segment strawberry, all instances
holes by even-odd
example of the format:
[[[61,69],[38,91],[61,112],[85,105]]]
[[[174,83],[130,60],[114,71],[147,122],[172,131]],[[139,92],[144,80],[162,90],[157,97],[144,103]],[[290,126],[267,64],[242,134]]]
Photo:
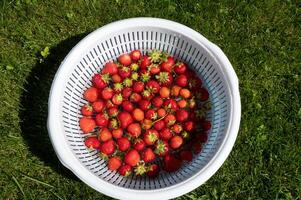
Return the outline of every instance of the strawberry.
[[[178,74],[184,74],[186,70],[187,66],[185,64],[181,62],[182,63],[177,63],[175,67],[174,66],[174,71]]]
[[[134,61],[138,61],[142,55],[142,53],[138,50],[133,50],[130,54],[131,59]]]
[[[136,141],[133,146],[135,150],[136,149],[138,151],[142,151],[145,147],[146,145],[144,141],[140,139],[136,140]]]
[[[126,137],[122,137],[118,139],[117,140],[117,145],[120,151],[124,151],[123,152],[128,150],[129,149],[131,144],[130,143],[129,139]]]
[[[132,172],[132,167],[129,165],[123,165],[119,168],[118,172],[119,174],[126,177],[130,175]]]
[[[137,108],[135,109],[134,109],[132,114],[133,118],[137,121],[142,121],[144,118],[144,113],[141,109]]]
[[[177,97],[179,95],[181,88],[180,86],[174,85],[171,90],[171,95]]]
[[[172,129],[173,132],[177,134],[179,134],[183,129],[181,125],[179,124],[174,124],[171,129]]]
[[[182,122],[186,121],[187,120],[189,115],[188,111],[187,111],[183,109],[180,109],[176,111],[176,117],[177,121]]]
[[[159,83],[163,86],[170,86],[173,81],[173,77],[172,77],[171,73],[167,72],[160,72],[159,74],[155,76]]]
[[[121,128],[126,129],[129,124],[133,123],[133,119],[130,113],[123,111],[125,112],[120,112],[117,117],[120,122],[121,126]]]
[[[118,108],[114,107],[108,109],[108,113],[109,117],[116,117],[117,116],[119,112]]]
[[[121,94],[115,94],[112,98],[112,102],[116,105],[121,105],[123,100],[123,98]]]
[[[205,133],[200,133],[196,134],[196,140],[203,143],[207,142],[208,138],[208,135]]]
[[[168,99],[164,101],[163,105],[165,108],[171,110],[169,109],[173,110],[177,110],[178,109],[177,104],[177,102],[173,99]]]
[[[187,131],[191,131],[195,129],[195,125],[193,121],[188,121],[184,123],[184,129]]]
[[[137,176],[141,175],[140,176],[145,174],[147,171],[147,166],[146,168],[145,163],[141,162],[142,163],[138,163],[134,169],[135,175]]]
[[[163,61],[166,61],[167,60],[167,56],[166,53],[163,52],[158,50],[152,50],[149,54],[149,56],[152,62],[155,63],[159,63]]]
[[[133,72],[135,73],[132,73],[131,78],[133,81],[138,81],[139,77],[140,77],[138,73],[137,72]],[[136,71],[132,68],[134,67],[131,67],[132,71]],[[138,66],[136,63],[135,65],[138,67]],[[133,63],[132,65],[134,65]]]
[[[115,129],[117,129],[119,126],[118,120],[115,118],[111,118],[108,125],[108,128],[112,130]]]
[[[180,91],[180,96],[185,99],[189,98],[191,96],[191,92],[187,89],[186,88],[182,88]]]
[[[189,139],[190,137],[190,136],[189,132],[185,131],[182,131],[181,134],[182,138],[185,139]]]
[[[207,101],[209,99],[209,95],[208,91],[204,88],[200,88],[202,89],[198,89],[200,90],[198,91],[200,95],[200,98],[198,98],[202,101]]]
[[[180,152],[180,156],[181,160],[188,161],[188,162],[192,161],[193,157],[193,155],[191,151],[187,150],[183,150]]]
[[[130,124],[127,128],[128,133],[132,136],[136,138],[138,138],[141,133],[141,127],[140,123],[134,123]]]
[[[137,93],[139,93],[143,91],[144,89],[144,83],[140,81],[136,82],[133,84],[133,91]]]
[[[131,56],[127,54],[123,54],[119,56],[118,59],[118,60],[122,65],[129,66],[132,62]]]
[[[91,116],[93,113],[93,109],[91,105],[87,104],[85,105],[83,105],[81,109],[81,111],[82,115],[87,116]]]
[[[147,146],[148,145],[152,145],[157,141],[159,137],[159,133],[156,130],[152,129],[148,129],[145,133],[143,139]]]
[[[160,118],[165,116],[166,114],[166,110],[163,108],[161,108],[157,110],[158,117]]]
[[[99,75],[101,74],[95,74],[92,79],[93,86],[99,89],[101,89],[105,88],[108,84],[110,79],[109,74],[105,74]]]
[[[100,137],[98,137],[100,141],[105,142],[112,139],[112,135],[108,128],[104,127],[105,128],[100,129],[99,136]]]
[[[132,88],[125,88],[122,90],[122,94],[124,98],[126,98],[130,97],[130,96],[132,93]]]
[[[181,160],[176,158],[177,157],[170,155],[168,155],[164,157],[164,170],[168,172],[174,172],[180,169],[182,164],[182,161]]]
[[[154,128],[159,131],[161,130],[166,126],[164,120],[160,120],[154,123]]]
[[[197,154],[201,152],[202,150],[202,145],[199,143],[194,143],[192,147],[192,150],[195,151],[193,152]]]
[[[157,96],[152,99],[152,103],[154,107],[159,108],[161,107],[163,103],[163,99],[161,97]]]
[[[95,102],[97,100],[98,96],[98,92],[97,88],[93,87],[88,88],[86,91],[85,89],[84,95],[83,95],[86,100],[90,102]]]
[[[111,157],[108,161],[108,169],[112,171],[116,171],[117,170],[121,167],[122,163],[121,159],[119,158],[121,157],[113,156],[115,157]]]
[[[112,98],[114,94],[114,91],[109,87],[107,87],[103,89],[101,93],[103,99],[108,100]]]
[[[144,111],[150,108],[151,105],[149,101],[145,99],[143,99],[140,101],[139,101],[138,105],[139,103],[139,108]]]
[[[142,156],[143,161],[147,163],[147,162],[151,162],[155,160],[156,156],[152,149],[151,148],[147,148],[143,151]]]
[[[122,137],[123,135],[123,130],[121,128],[117,128],[117,129],[112,130],[112,136],[116,139],[118,139]]]
[[[175,135],[177,136],[173,136],[170,140],[170,144],[171,148],[176,149],[180,147],[183,143],[183,138],[181,136]]]
[[[169,152],[169,146],[167,142],[165,141],[159,140],[156,142],[155,149],[155,153],[161,157],[162,157],[166,156]]]
[[[211,122],[209,121],[205,121],[201,122],[202,129],[205,131],[207,131],[211,129]]]
[[[117,64],[116,64],[112,62],[107,62],[109,63],[106,63],[102,70],[102,74],[108,74],[112,76],[113,75],[118,73],[118,68]]]
[[[144,83],[149,81],[151,77],[149,73],[150,72],[141,72],[140,77],[141,81],[144,82]]]
[[[177,104],[179,108],[183,108],[187,107],[187,103],[188,104],[186,100],[182,99],[183,100],[179,100],[177,103]]]
[[[107,100],[105,103],[105,107],[109,109],[117,106],[114,104],[113,103],[111,100]]]
[[[142,98],[140,94],[136,93],[132,93],[130,97],[130,101],[135,103],[139,102]]]
[[[105,142],[101,145],[100,150],[101,152],[106,155],[110,155],[114,153],[115,151],[115,142],[112,140],[110,140]]]
[[[148,56],[144,55],[146,56],[143,56],[140,62],[140,68],[142,69],[146,69],[148,65],[149,66],[151,64],[151,60]]]
[[[146,174],[148,177],[153,178],[157,177],[159,173],[159,166],[157,164],[154,164],[150,165],[147,173]]]
[[[142,128],[146,130],[151,128],[153,124],[151,120],[147,119],[144,119],[142,123]]]
[[[190,109],[194,109],[196,105],[196,100],[195,102],[194,98],[191,99],[190,98],[188,102],[189,106]]]
[[[104,110],[105,105],[104,101],[100,100],[93,102],[92,106],[94,111],[97,113],[102,112],[103,108]]]
[[[172,72],[173,68],[173,66],[175,63],[175,62],[173,57],[169,57],[168,56],[167,61],[163,62],[161,65],[162,70],[168,72]]]
[[[162,140],[166,140],[167,141],[172,137],[172,133],[170,129],[169,128],[165,128],[161,131],[160,132],[160,137]]]
[[[167,126],[171,126],[171,125],[175,124],[176,120],[176,117],[172,114],[168,114],[164,119],[164,120],[167,125]]]
[[[150,90],[144,90],[142,93],[143,98],[147,100],[148,100],[152,99],[153,95]]]
[[[106,127],[107,126],[109,121],[108,120],[108,115],[104,113],[100,113],[96,115],[95,120],[97,125],[100,126]]]
[[[126,87],[132,87],[133,83],[133,80],[130,78],[125,78],[123,82],[123,85]]]
[[[158,74],[161,70],[160,66],[157,64],[151,64],[149,67],[149,71],[151,75],[153,75]]]
[[[124,67],[120,67],[118,70],[118,75],[119,73],[120,77],[124,79],[125,78],[126,78],[130,77],[131,73],[131,72],[130,68],[123,66]]]
[[[161,87],[160,92],[159,92],[161,97],[164,98],[169,98],[170,92],[169,88],[165,87]]]
[[[150,92],[151,90],[151,93],[155,93],[154,94],[159,92],[160,90],[160,86],[158,82],[154,80],[151,80],[147,82],[146,87]]]
[[[146,111],[145,116],[146,119],[155,120],[157,119],[157,114],[155,110],[154,109],[150,109]]]
[[[115,83],[119,83],[123,81],[122,80],[119,74],[114,74],[112,77],[112,81]]]
[[[99,140],[95,137],[88,137],[87,139],[86,137],[85,144],[89,149],[99,149],[100,145],[100,144]]]
[[[123,89],[123,84],[121,83],[115,83],[113,89],[116,93],[120,93]]]
[[[133,167],[137,165],[140,160],[140,156],[138,152],[139,151],[132,149],[134,150],[131,150],[125,155],[124,160],[125,163]]]
[[[89,132],[93,131],[96,126],[96,124],[94,120],[95,119],[87,118],[89,117],[85,117],[81,118],[79,122],[81,130],[85,133],[89,133]]]
[[[122,103],[122,107],[125,111],[132,112],[134,108],[133,104],[129,101],[123,101]]]
[[[180,75],[176,78],[175,82],[178,86],[183,87],[187,86],[188,82],[188,80],[186,76],[187,75],[182,75],[184,74]]]

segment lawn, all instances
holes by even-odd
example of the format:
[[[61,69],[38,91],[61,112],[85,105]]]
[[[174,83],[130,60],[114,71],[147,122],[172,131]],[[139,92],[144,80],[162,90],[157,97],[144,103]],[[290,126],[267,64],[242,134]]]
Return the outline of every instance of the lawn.
[[[0,5],[1,20],[0,31],[0,157],[0,199],[110,199],[87,186],[61,165],[56,157],[48,138],[46,126],[47,112],[47,100],[52,80],[59,65],[70,49],[81,39],[93,30],[106,24],[121,19],[142,16],[160,17],[180,22],[198,31],[213,42],[219,45],[229,58],[239,78],[242,104],[242,119],[237,141],[228,159],[215,175],[204,185],[178,199],[301,199],[301,54],[301,33],[300,2],[291,0],[283,1],[268,0],[264,1],[197,1],[190,0],[174,1],[90,0],[59,1],[55,0],[42,1],[38,0],[1,0]]]

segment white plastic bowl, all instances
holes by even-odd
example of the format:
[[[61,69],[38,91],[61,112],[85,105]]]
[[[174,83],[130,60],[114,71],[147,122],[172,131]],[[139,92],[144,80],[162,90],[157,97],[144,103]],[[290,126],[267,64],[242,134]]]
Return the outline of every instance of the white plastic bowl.
[[[109,196],[121,199],[141,200],[170,199],[184,194],[198,187],[210,178],[221,166],[228,156],[235,142],[240,124],[241,110],[238,79],[229,61],[225,55],[219,48],[197,32],[181,24],[168,20],[153,18],[133,18],[115,22],[102,27],[91,33],[76,45],[65,58],[58,70],[53,81],[49,99],[48,131],[53,146],[60,161],[85,183],[96,190]],[[82,97],[83,91],[91,85],[91,79],[94,73],[99,72],[106,61],[112,60],[122,53],[129,52],[134,49],[140,49],[144,53],[152,49],[158,49],[163,50],[188,63],[190,67],[194,69],[203,81],[209,92],[212,105],[212,110],[208,115],[212,122],[212,126],[208,141],[199,155],[194,157],[193,161],[185,165],[178,171],[174,173],[161,173],[158,178],[152,179],[145,177],[123,177],[114,172],[109,171],[106,166],[106,162],[100,159],[96,151],[91,151],[84,147],[84,136],[79,129],[80,107],[86,102]]]

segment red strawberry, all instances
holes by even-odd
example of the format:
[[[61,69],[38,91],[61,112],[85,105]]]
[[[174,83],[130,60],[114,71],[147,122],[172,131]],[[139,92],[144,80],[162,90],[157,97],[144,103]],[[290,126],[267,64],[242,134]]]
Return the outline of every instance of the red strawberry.
[[[101,112],[102,112],[102,111],[105,106],[105,105],[104,101],[100,100],[93,102],[92,106],[94,111],[98,113]]]
[[[159,74],[155,76],[156,78],[162,86],[170,86],[173,81],[173,77],[172,77],[171,73],[167,72],[160,72]]]
[[[115,142],[112,140],[110,140],[105,142],[101,145],[100,150],[101,152],[106,155],[110,155],[114,153],[115,151]]]
[[[160,108],[163,104],[163,99],[161,97],[157,96],[153,98],[152,101],[152,105],[157,108]]]
[[[133,91],[137,93],[139,93],[143,91],[144,89],[144,83],[140,81],[136,82],[133,84]]]
[[[98,92],[97,88],[93,87],[88,88],[86,91],[85,89],[84,95],[83,95],[86,100],[90,102],[95,102],[97,100],[98,96]]]
[[[139,137],[140,133],[141,135],[141,127],[140,123],[133,123],[131,124],[127,127],[127,129],[128,133],[132,136],[136,138]]]
[[[139,103],[139,107],[140,109],[145,111],[145,110],[149,109],[151,105],[149,101],[145,99],[142,99]]]
[[[166,61],[161,64],[161,67],[163,71],[172,72],[173,68],[173,66],[175,63],[175,62],[173,57],[169,57],[168,56],[167,61]]]
[[[209,95],[208,91],[204,88],[201,88],[199,91],[199,92],[201,95],[200,94],[200,99],[201,101],[205,101],[209,99]]]
[[[142,128],[146,130],[151,128],[153,124],[152,121],[153,120],[145,119],[144,119],[142,123]]]
[[[98,149],[100,147],[100,143],[98,139],[95,137],[88,137],[87,139],[86,137],[85,144],[89,149]]]
[[[166,110],[163,108],[161,108],[157,110],[158,118],[164,117],[166,114]]]
[[[174,67],[174,71],[178,74],[184,74],[186,70],[187,67],[186,66],[184,63],[179,63]]]
[[[130,97],[130,101],[133,102],[137,103],[138,102],[142,99],[141,95],[137,93],[132,93],[132,95]]]
[[[152,129],[148,129],[145,133],[143,139],[147,146],[148,145],[152,145],[157,141],[159,137],[159,133],[156,130]]]
[[[183,138],[181,136],[175,135],[177,136],[173,136],[170,140],[170,145],[173,149],[177,149],[178,148],[183,144]]]
[[[155,110],[154,109],[150,109],[146,111],[145,118],[147,119],[156,120],[157,118],[157,114]]]
[[[148,100],[152,99],[153,95],[151,91],[147,89],[148,90],[144,90],[142,93],[143,98],[147,100]]]
[[[169,128],[165,128],[161,131],[160,132],[160,137],[162,140],[166,140],[167,141],[172,137],[172,133],[170,129]]]
[[[121,126],[121,128],[126,129],[129,124],[133,123],[133,119],[130,113],[126,112],[120,112],[117,117],[120,122]]]
[[[89,132],[93,131],[96,126],[96,124],[94,120],[90,118],[86,117],[82,117],[84,118],[81,118],[79,122],[81,130],[85,133],[89,133]]]
[[[183,129],[181,125],[179,124],[174,124],[171,129],[172,129],[173,132],[177,134],[179,134]]]
[[[108,100],[112,98],[114,94],[114,92],[111,88],[107,87],[108,88],[104,88],[101,93],[103,99]]]
[[[187,89],[186,88],[182,88],[180,91],[180,96],[185,99],[189,98],[191,96],[191,92]]]
[[[164,119],[164,120],[167,125],[168,126],[169,126],[173,125],[176,121],[176,117],[172,114],[168,114]]]
[[[120,137],[122,138],[117,139],[117,144],[120,151],[127,151],[130,147],[131,144],[130,143],[129,139],[125,137]]]
[[[197,154],[201,152],[202,150],[202,145],[199,143],[194,143],[192,147],[192,148],[195,154],[196,153]]]
[[[187,111],[183,109],[179,109],[181,110],[177,110],[176,113],[176,117],[177,121],[182,122],[186,121],[187,120],[189,115],[188,111]]]
[[[107,62],[109,63],[106,63],[102,70],[102,73],[105,74],[113,75],[118,73],[118,68],[117,64],[116,64],[112,62]]]
[[[183,87],[187,86],[188,82],[188,80],[186,76],[187,75],[182,75],[184,74],[180,75],[176,78],[176,80],[175,81],[178,86]]]
[[[108,169],[112,171],[118,170],[121,166],[122,165],[122,161],[121,161],[120,157],[114,156],[115,157],[111,157],[108,161]]]
[[[177,107],[177,102],[173,99],[168,99],[164,101],[163,106],[168,109],[177,110],[178,106]]]
[[[106,127],[107,126],[109,121],[108,122],[108,118],[107,114],[102,113],[98,113],[100,114],[97,114],[95,120],[97,125],[100,126]]]
[[[131,59],[134,61],[138,61],[142,55],[142,53],[138,50],[133,50],[130,54]]]
[[[112,102],[116,105],[121,105],[123,100],[123,98],[121,94],[115,94],[112,98]]]
[[[119,168],[118,172],[119,174],[126,177],[130,175],[132,172],[132,167],[129,165],[123,165]]]
[[[144,162],[148,163],[146,162],[151,162],[155,160],[156,156],[152,149],[151,148],[147,148],[143,151],[142,155],[142,159],[144,160]]]
[[[186,100],[182,99],[183,100],[179,100],[177,103],[178,107],[183,108],[185,108],[187,105],[188,104]]]
[[[122,78],[124,79],[130,77],[131,73],[131,72],[130,68],[126,67],[121,67],[118,69],[118,73],[121,77]]]
[[[161,130],[166,126],[164,120],[160,120],[154,123],[154,128],[159,131]]]
[[[149,169],[147,173],[146,174],[148,177],[153,178],[157,177],[159,173],[159,166],[157,164],[153,164],[149,166]]]
[[[151,76],[152,75],[158,74],[161,70],[160,66],[156,64],[153,64],[149,66]]]
[[[112,135],[108,128],[104,127],[105,128],[100,129],[99,136],[99,140],[103,142],[105,142],[112,139]]]
[[[184,160],[189,162],[192,161],[193,157],[193,155],[191,151],[187,150],[184,150],[180,152],[180,156],[181,160]]]
[[[137,150],[131,150],[125,155],[124,160],[124,162],[129,165],[133,167],[137,165],[140,160],[140,156]]]
[[[168,155],[164,157],[164,170],[168,172],[174,172],[180,169],[182,164],[182,161],[171,155]]]
[[[148,65],[149,66],[151,63],[151,61],[149,57],[145,55],[145,56],[142,57],[140,64],[140,68],[142,69],[146,69]]]
[[[118,139],[122,137],[123,135],[123,130],[121,128],[117,128],[117,129],[112,130],[112,136],[116,139]]]
[[[110,108],[108,110],[108,115],[111,117],[116,117],[117,116],[119,112],[118,108],[114,107]]]
[[[125,111],[132,112],[134,108],[133,104],[129,101],[123,101],[122,104],[122,106]]]
[[[211,129],[211,122],[209,121],[204,121],[202,122],[201,123],[202,129],[205,131],[209,131],[207,130]]]
[[[91,116],[93,113],[93,109],[91,105],[87,104],[85,105],[83,105],[81,109],[81,111],[82,115],[87,116]]]
[[[165,87],[161,87],[160,92],[159,92],[161,97],[164,98],[169,98],[170,92],[169,88],[168,88],[164,86]]]
[[[141,109],[137,108],[135,110],[134,108],[133,114],[132,112],[133,118],[137,121],[142,121],[144,118],[144,113]]]
[[[131,96],[132,92],[132,88],[125,88],[122,90],[122,94],[124,98],[127,98]]]
[[[154,80],[151,80],[147,82],[146,87],[150,92],[151,90],[151,93],[155,93],[154,94],[159,92],[160,90],[160,86],[158,82]]]
[[[137,139],[139,140],[135,140],[137,141],[135,142],[133,147],[135,147],[133,148],[139,151],[142,151],[145,147],[146,145],[144,141],[140,139]]]
[[[123,54],[119,56],[118,59],[118,60],[122,65],[129,66],[132,62],[130,55],[126,54]]]
[[[208,138],[208,135],[205,133],[200,133],[196,134],[196,140],[203,143],[207,142]]]
[[[106,106],[105,107],[109,109],[117,106],[114,104],[113,103],[111,100],[108,100],[105,102]]]
[[[158,140],[155,147],[155,153],[161,157],[166,156],[169,152],[169,146],[167,142],[166,141]]]
[[[110,79],[109,74],[105,74],[99,75],[101,74],[95,74],[92,79],[93,86],[100,89],[105,88],[107,86]]]
[[[115,83],[119,83],[123,81],[122,80],[119,74],[114,74],[112,77],[112,81]]]
[[[187,131],[191,131],[195,129],[195,125],[193,121],[188,121],[184,123],[184,129]]]

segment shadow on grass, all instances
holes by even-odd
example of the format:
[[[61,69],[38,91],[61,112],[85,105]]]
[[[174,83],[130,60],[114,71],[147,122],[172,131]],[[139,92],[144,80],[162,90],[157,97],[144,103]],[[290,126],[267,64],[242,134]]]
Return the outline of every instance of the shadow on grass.
[[[78,180],[73,173],[64,167],[59,161],[54,151],[48,136],[47,127],[48,101],[49,93],[54,76],[61,62],[72,48],[75,45],[88,33],[84,33],[72,37],[63,41],[56,46],[50,49],[50,53],[42,63],[38,63],[33,69],[27,79],[24,87],[25,91],[22,95],[22,109],[20,113],[22,135],[29,148],[30,151],[58,173],[74,180]]]

